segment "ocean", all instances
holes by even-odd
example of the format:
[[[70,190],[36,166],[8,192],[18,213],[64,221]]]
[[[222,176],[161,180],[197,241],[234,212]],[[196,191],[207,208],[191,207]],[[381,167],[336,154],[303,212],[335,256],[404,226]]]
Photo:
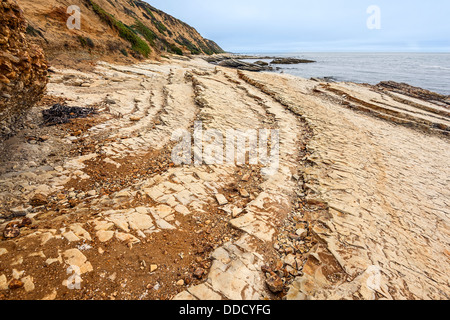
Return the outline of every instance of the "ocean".
[[[278,71],[305,78],[310,78],[315,77],[319,78],[330,77],[336,81],[346,81],[360,83],[376,84],[382,81],[386,81],[390,80],[398,82],[403,82],[415,86],[430,90],[441,94],[450,95],[450,53],[307,53],[275,54],[257,54],[256,56],[266,56],[289,57],[315,60],[317,63],[310,64],[288,65],[275,65],[282,68]],[[254,62],[258,60],[245,60],[245,61]],[[263,61],[269,62],[272,60],[264,60]]]

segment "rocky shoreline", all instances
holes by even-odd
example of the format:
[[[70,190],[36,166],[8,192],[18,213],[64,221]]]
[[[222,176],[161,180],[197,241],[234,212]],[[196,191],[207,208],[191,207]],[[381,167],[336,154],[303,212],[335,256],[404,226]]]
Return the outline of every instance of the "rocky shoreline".
[[[271,65],[287,65],[307,63],[314,63],[317,61],[303,59],[274,57],[266,56],[266,57],[246,55],[226,54],[221,54],[203,58],[208,62],[218,66],[232,68],[240,70],[257,72],[266,71],[272,71],[280,68],[276,67],[275,68]],[[243,60],[247,60],[250,59],[254,59],[259,61],[252,63],[241,61]],[[273,60],[269,63],[260,60]]]
[[[26,114],[26,127],[12,138],[2,142],[0,157],[0,299],[229,299],[233,300],[278,299],[448,299],[448,265],[440,263],[447,259],[449,199],[448,185],[450,116],[448,98],[405,85],[390,82],[374,86],[303,79],[283,74],[248,72],[212,64],[201,58],[180,59],[175,58],[126,66],[100,62],[92,72],[53,68],[45,98]],[[261,129],[280,130],[279,171],[273,176],[262,176],[261,165],[247,163],[240,165],[178,165],[172,162],[172,133],[179,129],[191,132],[199,120],[206,130]],[[47,127],[43,117],[55,105],[88,108],[87,118],[75,118]],[[74,269],[82,281],[74,287]]]

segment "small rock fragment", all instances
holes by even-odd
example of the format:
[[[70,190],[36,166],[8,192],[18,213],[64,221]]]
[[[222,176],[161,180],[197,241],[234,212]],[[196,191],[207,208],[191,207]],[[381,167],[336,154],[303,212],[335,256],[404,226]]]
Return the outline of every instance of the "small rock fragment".
[[[63,233],[62,236],[67,240],[70,242],[75,242],[80,241],[80,238],[72,231],[68,231],[70,232]]]
[[[115,233],[113,232],[115,231],[105,231],[101,230],[96,233],[96,234],[100,242],[107,242],[112,239]]]
[[[15,279],[13,279],[9,284],[9,286],[8,284],[9,289],[13,290],[21,288],[25,285],[24,284],[21,280]]]
[[[116,232],[115,235],[115,237],[119,240],[131,245],[135,244],[140,242],[140,240],[134,236],[130,234],[126,233]]]
[[[264,273],[270,273],[272,271],[270,267],[266,265],[262,265],[264,266],[261,266],[261,271]]]
[[[236,207],[235,206],[232,210],[232,216],[233,218],[237,218],[243,211],[243,209]]]
[[[178,283],[176,283],[178,287],[179,286],[184,286],[185,283],[183,279],[180,280],[176,282]]]
[[[27,208],[25,208],[22,206],[23,207],[18,207],[10,209],[11,213],[14,217],[26,216],[28,214],[31,207]]]
[[[24,273],[24,270],[20,271],[16,270],[17,269],[13,269],[12,276],[15,279],[20,279]]]
[[[219,205],[222,206],[227,204],[228,202],[228,201],[225,197],[224,195],[220,194],[216,194],[216,199]]]
[[[88,191],[87,194],[88,196],[93,197],[97,195],[97,194],[96,190],[90,190],[92,191]]]
[[[20,230],[18,226],[16,225],[12,225],[14,226],[7,226],[4,231],[3,234],[4,237],[10,239],[18,237],[20,234]]]
[[[267,286],[271,292],[275,293],[279,293],[283,291],[284,285],[282,279],[277,275],[273,273],[268,277],[268,278],[266,281]]]
[[[31,276],[27,276],[22,279],[22,280],[24,284],[24,288],[26,292],[30,292],[34,290],[35,288],[34,281],[33,283],[33,278]]]
[[[55,289],[52,291],[53,292],[43,297],[42,300],[55,300],[57,296],[57,292]]]
[[[201,279],[205,273],[205,270],[201,268],[197,268],[194,273],[194,276],[199,279]]]
[[[240,195],[244,198],[249,198],[250,196],[250,195],[247,190],[243,189],[240,190]]]
[[[93,271],[93,268],[90,262],[88,262],[86,257],[80,250],[76,249],[69,249],[64,252],[63,255],[67,264],[72,266],[76,266],[80,268],[81,274],[82,274]]]
[[[33,198],[30,201],[30,205],[34,206],[32,207],[37,207],[49,204],[46,196],[42,194],[35,194]]]
[[[0,276],[0,291],[6,290],[8,289],[8,285],[6,276],[3,274],[1,275]]]
[[[24,218],[18,226],[20,228],[26,227],[32,225],[32,220],[29,218]]]
[[[297,229],[296,233],[299,237],[303,238],[307,237],[308,233],[308,230],[300,228],[298,229]]]

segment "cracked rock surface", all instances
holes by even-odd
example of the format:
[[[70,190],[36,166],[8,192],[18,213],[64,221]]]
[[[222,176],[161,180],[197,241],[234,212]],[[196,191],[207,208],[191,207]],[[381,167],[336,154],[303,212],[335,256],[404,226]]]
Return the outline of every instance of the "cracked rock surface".
[[[226,299],[236,300],[279,299],[448,299],[449,183],[448,107],[440,103],[400,94],[369,86],[343,83],[329,84],[277,74],[245,72],[214,66],[198,58],[189,60],[168,60],[124,66],[100,62],[92,73],[61,68],[52,75],[46,97],[27,115],[30,126],[2,144],[0,175],[0,231],[7,234],[0,243],[0,294],[2,299]],[[204,131],[215,130],[225,135],[228,129],[279,130],[278,166],[274,171],[255,163],[217,164],[205,156],[201,162],[182,165],[174,163],[171,156],[177,143],[171,135],[179,129],[192,133],[200,120]],[[42,111],[57,103],[96,109],[89,117],[49,127],[42,125]]]

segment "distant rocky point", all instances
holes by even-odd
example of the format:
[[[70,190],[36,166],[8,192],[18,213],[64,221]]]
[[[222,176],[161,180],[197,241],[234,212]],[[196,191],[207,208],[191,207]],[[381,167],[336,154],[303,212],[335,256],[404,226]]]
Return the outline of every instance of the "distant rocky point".
[[[438,103],[446,107],[450,107],[450,96],[448,96],[437,93],[424,89],[417,87],[415,87],[405,83],[400,83],[392,81],[382,81],[376,86],[381,89],[389,90],[401,94],[405,94],[412,97],[428,101],[433,101],[434,103]]]
[[[210,63],[225,67],[233,68],[241,70],[258,72],[263,71],[271,71],[275,69],[270,65],[279,65],[283,64],[287,65],[296,64],[311,63],[315,63],[316,61],[304,59],[271,57],[269,56],[264,57],[256,56],[243,55],[223,54],[219,54],[212,56],[204,57],[204,59]],[[260,59],[253,63],[242,61],[249,59]],[[261,60],[273,60],[269,63]]]
[[[315,63],[316,61],[304,59],[288,58],[277,58],[272,61],[271,64],[296,64],[311,63]]]

